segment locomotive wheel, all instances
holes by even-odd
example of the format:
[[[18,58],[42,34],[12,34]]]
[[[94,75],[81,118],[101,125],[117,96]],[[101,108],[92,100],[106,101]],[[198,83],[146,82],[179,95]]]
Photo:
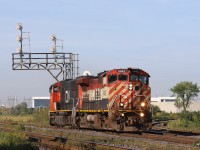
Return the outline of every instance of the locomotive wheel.
[[[141,130],[144,131],[149,131],[147,130],[151,129],[151,125],[148,123],[143,123],[140,127]]]

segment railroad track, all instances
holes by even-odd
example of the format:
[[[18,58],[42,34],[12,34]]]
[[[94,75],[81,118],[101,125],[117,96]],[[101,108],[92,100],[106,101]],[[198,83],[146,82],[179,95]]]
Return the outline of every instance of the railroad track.
[[[113,150],[118,150],[131,149],[135,149],[122,146],[120,146],[112,144],[99,143],[92,140],[81,140],[78,138],[69,138],[65,137],[62,135],[55,135],[38,133],[27,131],[21,131],[14,129],[2,127],[0,127],[0,130],[3,132],[19,132],[24,133],[30,142],[38,143],[39,146],[48,148],[49,149],[74,149],[72,150],[81,149],[94,149],[98,148],[98,147],[102,149],[103,148]],[[70,145],[72,144],[67,144],[68,141],[75,143],[77,144]]]
[[[181,147],[186,147],[196,149],[193,145],[198,139],[200,133],[184,132],[179,131],[165,130],[151,130],[147,132],[139,133],[128,133],[120,132],[122,133],[112,132],[100,132],[88,130],[77,130],[73,129],[65,128],[60,129],[52,127],[45,127],[37,125],[23,124],[24,127],[25,128],[19,131],[25,133],[28,138],[31,142],[37,142],[41,146],[45,147],[49,147],[53,149],[59,148],[68,149],[72,146],[70,143],[74,143],[78,149],[82,146],[82,148],[89,149],[96,147],[115,149],[136,149],[141,148],[141,149],[149,147],[153,143],[158,143],[161,145],[167,145],[174,146],[178,144],[180,148]],[[17,132],[13,129],[7,127],[9,126],[19,126],[20,123],[16,122],[0,122],[0,126],[1,131]],[[137,142],[142,142],[148,146],[140,146],[142,145],[137,146]],[[166,149],[160,147],[157,149]],[[85,138],[90,136],[92,138]],[[137,148],[134,148],[136,144]],[[152,148],[156,150],[156,147]]]

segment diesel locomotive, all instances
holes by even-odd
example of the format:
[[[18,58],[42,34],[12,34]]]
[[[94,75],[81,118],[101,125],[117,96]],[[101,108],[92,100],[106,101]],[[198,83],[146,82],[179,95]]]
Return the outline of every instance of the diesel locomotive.
[[[151,89],[149,85],[149,79],[150,75],[146,72],[141,69],[137,68],[128,68],[126,69],[115,69],[99,73],[97,76],[93,76],[86,74],[75,79],[69,79],[58,82],[50,86],[50,125],[53,126],[63,127],[64,126],[70,126],[78,128],[103,129],[107,130],[124,131],[143,131],[147,130],[151,127],[152,123],[151,112]]]

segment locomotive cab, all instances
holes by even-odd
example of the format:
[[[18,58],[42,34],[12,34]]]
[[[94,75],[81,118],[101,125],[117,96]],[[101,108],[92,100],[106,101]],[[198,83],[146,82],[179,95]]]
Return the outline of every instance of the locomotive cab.
[[[60,108],[59,101],[60,103],[60,83],[59,82],[57,83],[53,84],[55,85],[50,86],[49,90],[50,94],[50,110],[54,111],[55,110],[59,110]]]

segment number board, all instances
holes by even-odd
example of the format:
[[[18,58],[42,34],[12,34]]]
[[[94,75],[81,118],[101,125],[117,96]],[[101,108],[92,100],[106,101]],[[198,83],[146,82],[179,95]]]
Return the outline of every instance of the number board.
[[[125,73],[126,71],[126,69],[118,69],[118,72],[121,73]]]

